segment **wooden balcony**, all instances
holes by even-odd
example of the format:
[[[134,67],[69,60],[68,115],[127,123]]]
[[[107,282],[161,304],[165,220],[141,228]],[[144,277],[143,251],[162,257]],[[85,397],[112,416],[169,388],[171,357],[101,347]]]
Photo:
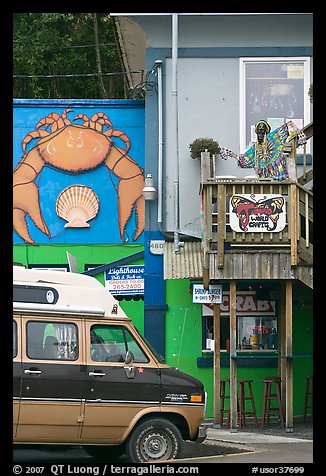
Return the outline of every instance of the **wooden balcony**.
[[[215,177],[215,171],[208,153],[202,153],[202,200],[204,229],[203,238],[203,276],[205,288],[211,280],[266,279],[298,279],[313,288],[312,266],[313,262],[313,193],[302,185],[312,178],[312,171],[307,172],[304,166],[304,176],[297,178],[293,166],[296,156],[296,144],[293,140],[287,144],[289,156],[288,164],[291,180],[281,181],[273,181],[269,179],[251,178]],[[250,200],[257,205],[253,222],[246,223],[248,226],[241,225],[241,217],[248,222],[248,209],[253,210],[254,206],[249,204]],[[275,220],[282,219],[283,226],[278,230],[267,231],[274,226],[270,216]],[[272,197],[280,197],[280,203],[284,203],[279,214]],[[245,205],[235,210],[234,204],[236,200],[231,197],[240,197]],[[259,209],[266,200],[265,215]],[[312,137],[312,124],[306,127]],[[238,220],[238,226],[234,226],[234,219]]]

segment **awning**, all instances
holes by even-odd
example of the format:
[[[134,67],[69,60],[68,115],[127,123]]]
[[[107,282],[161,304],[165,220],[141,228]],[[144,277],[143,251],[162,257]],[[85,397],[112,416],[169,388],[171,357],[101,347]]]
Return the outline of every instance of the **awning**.
[[[165,242],[163,247],[164,253],[164,279],[181,279],[185,278],[198,279],[202,279],[202,243],[198,241],[194,242],[184,242],[183,246],[178,247],[180,251],[176,253],[174,250],[174,242]]]

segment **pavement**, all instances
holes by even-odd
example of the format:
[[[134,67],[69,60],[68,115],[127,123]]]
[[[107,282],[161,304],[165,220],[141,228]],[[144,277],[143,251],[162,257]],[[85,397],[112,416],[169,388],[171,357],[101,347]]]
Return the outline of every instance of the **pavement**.
[[[207,420],[205,423],[207,427],[207,437],[204,444],[220,445],[225,448],[229,447],[230,451],[223,455],[220,461],[222,463],[240,463],[244,462],[253,464],[266,463],[288,464],[315,463],[313,440],[313,422],[311,417],[307,417],[307,421],[303,421],[303,418],[295,418],[292,431],[286,429],[282,429],[279,422],[271,423],[262,430],[261,427],[256,428],[254,422],[246,421],[246,426],[240,429],[239,426],[236,431],[226,427],[219,428],[214,425],[212,421]],[[237,450],[232,453],[232,448]]]

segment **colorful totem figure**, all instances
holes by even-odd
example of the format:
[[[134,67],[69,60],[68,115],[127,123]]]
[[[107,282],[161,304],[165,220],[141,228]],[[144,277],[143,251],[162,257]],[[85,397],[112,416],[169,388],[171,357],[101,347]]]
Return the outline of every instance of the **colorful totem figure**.
[[[275,180],[284,180],[288,178],[288,174],[285,155],[283,151],[285,142],[290,134],[289,129],[291,125],[298,135],[298,144],[303,146],[306,142],[306,137],[304,133],[298,129],[292,121],[288,121],[276,129],[272,131],[270,125],[264,120],[259,120],[255,126],[255,130],[257,137],[257,141],[243,154],[238,155],[229,149],[225,148],[221,148],[221,157],[225,159],[230,156],[238,160],[239,167],[246,168],[253,168],[258,176],[264,178],[271,178]]]

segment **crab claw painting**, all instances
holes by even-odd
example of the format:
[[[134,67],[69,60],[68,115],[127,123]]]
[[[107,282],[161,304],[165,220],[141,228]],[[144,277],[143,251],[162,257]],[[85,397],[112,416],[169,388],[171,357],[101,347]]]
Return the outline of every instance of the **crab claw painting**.
[[[24,137],[21,144],[23,154],[13,172],[13,229],[25,243],[35,244],[26,219],[28,217],[40,231],[50,239],[52,235],[42,214],[41,197],[37,180],[44,168],[49,168],[63,174],[77,176],[95,171],[102,166],[106,167],[117,196],[117,223],[120,240],[125,242],[125,232],[132,215],[134,215],[135,228],[131,239],[135,241],[144,232],[144,199],[142,193],[144,185],[144,169],[129,155],[130,140],[127,134],[114,128],[108,116],[103,112],[94,113],[90,118],[85,114],[77,114],[71,121],[67,115],[74,110],[67,108],[62,113],[52,112],[38,121],[35,128]],[[75,188],[63,191],[56,205],[57,216],[68,221],[64,228],[85,228],[90,226],[88,221],[95,218],[99,212],[100,204],[95,192],[78,183]],[[67,212],[72,216],[72,203],[68,204],[67,201],[76,200],[78,194],[78,201],[85,200],[82,207],[77,204],[79,222],[67,219]],[[115,187],[111,173],[118,182]],[[89,203],[85,205],[86,196]]]

